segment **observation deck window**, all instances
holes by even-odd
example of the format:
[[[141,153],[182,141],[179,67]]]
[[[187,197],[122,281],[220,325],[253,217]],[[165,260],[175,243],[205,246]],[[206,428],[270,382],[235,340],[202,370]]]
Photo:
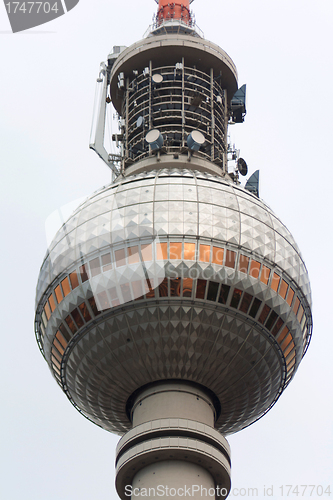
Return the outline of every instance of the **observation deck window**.
[[[249,265],[249,257],[246,256],[242,254],[240,254],[239,261],[239,271],[247,274]]]
[[[73,290],[80,285],[79,284],[77,273],[76,270],[69,275],[69,276],[72,288],[72,290]]]
[[[234,268],[235,266],[236,253],[235,252],[230,250],[226,250],[226,253],[225,266],[230,268]]]
[[[195,243],[186,243],[185,241],[184,246],[184,259],[187,260],[195,260],[195,247],[196,247]]]
[[[101,260],[102,258],[102,266],[103,272],[106,272],[112,269],[112,265],[110,252],[106,254],[102,255]]]
[[[271,269],[264,265],[263,264],[260,277],[260,281],[266,285],[267,285],[270,277]]]
[[[261,264],[260,262],[253,260],[252,259],[250,266],[250,268],[249,275],[253,277],[254,278],[258,279],[259,277],[260,270]]]
[[[71,291],[71,290],[68,278],[67,276],[65,279],[61,281],[61,285],[63,292],[65,298]]]
[[[272,291],[273,290],[277,292],[279,286],[280,280],[280,276],[276,273],[274,271],[271,284]]]
[[[139,263],[140,261],[139,251],[139,247],[137,246],[131,246],[133,247],[128,247],[127,252],[128,250],[128,263],[131,264]]]

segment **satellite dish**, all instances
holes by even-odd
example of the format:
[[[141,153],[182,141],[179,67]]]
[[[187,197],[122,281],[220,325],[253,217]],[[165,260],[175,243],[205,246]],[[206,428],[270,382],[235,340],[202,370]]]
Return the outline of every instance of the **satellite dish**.
[[[143,116],[139,116],[136,123],[137,128],[143,128],[144,124],[144,118]]]
[[[156,84],[161,84],[163,80],[163,76],[160,74],[154,74],[152,77],[153,82]]]
[[[247,164],[243,158],[239,158],[237,162],[237,167],[239,172],[242,176],[246,176],[248,172],[248,169]]]
[[[163,137],[159,130],[157,129],[151,129],[146,135],[145,139],[146,141],[150,146],[152,150],[158,150],[162,148],[163,144]]]
[[[187,138],[187,144],[190,150],[197,151],[199,151],[200,147],[205,143],[205,137],[200,131],[196,130],[195,130],[191,132],[191,133]]]

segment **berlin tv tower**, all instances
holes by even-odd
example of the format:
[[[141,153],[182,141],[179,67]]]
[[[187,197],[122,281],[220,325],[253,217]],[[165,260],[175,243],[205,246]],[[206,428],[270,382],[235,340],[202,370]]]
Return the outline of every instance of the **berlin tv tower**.
[[[225,436],[238,431],[258,420],[273,406],[294,375],[308,346],[312,333],[311,294],[308,273],[296,243],[286,227],[259,197],[259,172],[254,172],[243,187],[238,179],[249,171],[246,162],[228,142],[229,123],[242,123],[246,114],[246,85],[239,87],[236,67],[231,59],[220,47],[205,39],[196,24],[189,0],[171,2],[159,0],[156,17],[145,38],[129,47],[116,46],[99,69],[91,145],[112,171],[112,182],[90,196],[61,227],[47,251],[37,283],[35,328],[37,341],[54,377],[73,405],[87,418],[104,429],[121,435],[116,454],[116,488],[120,498],[173,496],[179,498],[189,491],[192,498],[225,498],[230,490],[230,450]],[[118,126],[112,137],[113,151],[107,151],[105,136],[106,113],[113,106]]]

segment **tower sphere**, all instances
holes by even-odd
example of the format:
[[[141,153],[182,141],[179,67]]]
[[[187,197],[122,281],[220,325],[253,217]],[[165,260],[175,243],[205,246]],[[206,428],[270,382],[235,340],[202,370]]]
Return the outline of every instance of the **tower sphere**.
[[[255,421],[271,407],[295,372],[307,346],[311,330],[310,293],[308,274],[297,246],[291,234],[265,203],[246,190],[223,178],[195,170],[178,168],[145,172],[122,178],[96,192],[83,203],[60,229],[50,247],[41,269],[37,289],[36,333],[43,353],[55,377],[73,404],[92,421],[110,431],[122,433],[131,427],[131,401],[139,389],[153,382],[167,380],[187,380],[206,388],[213,397],[217,430],[225,434],[235,432]]]

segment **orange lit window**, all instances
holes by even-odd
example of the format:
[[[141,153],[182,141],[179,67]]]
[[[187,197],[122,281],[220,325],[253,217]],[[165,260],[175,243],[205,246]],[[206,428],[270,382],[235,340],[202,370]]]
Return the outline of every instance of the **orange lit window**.
[[[57,362],[61,362],[62,358],[62,357],[57,350],[53,346],[51,349],[52,354],[56,359],[57,360],[59,361]]]
[[[253,260],[252,259],[250,266],[250,268],[249,275],[257,279],[259,278],[259,275],[261,264],[260,262]]]
[[[159,288],[159,296],[162,297],[167,297],[168,295],[168,278],[164,278],[162,282],[160,283]]]
[[[52,367],[55,373],[57,380],[60,380],[60,364],[52,354],[51,359],[52,363]]]
[[[139,248],[138,246],[134,246],[132,247],[128,247],[128,263],[130,264],[134,264],[140,262],[139,252]]]
[[[184,243],[184,259],[187,260],[195,260],[195,243]]]
[[[84,325],[84,322],[78,310],[78,309],[75,308],[75,309],[71,311],[71,314],[74,319],[75,322],[79,329],[80,328]]]
[[[63,355],[65,350],[61,345],[55,338],[53,341],[53,343],[54,347],[58,350],[61,355]]]
[[[53,369],[59,376],[60,378],[60,364],[54,359],[56,358],[52,358],[52,363],[53,363],[52,367]]]
[[[68,315],[65,319],[66,322],[69,328],[73,334],[76,333],[77,329],[70,315]]]
[[[259,321],[262,325],[265,322],[271,309],[267,304],[265,304],[262,310],[259,319]]]
[[[61,331],[57,331],[56,336],[55,336],[58,341],[63,346],[61,347],[66,348],[68,343],[61,333],[59,332]]]
[[[91,273],[92,278],[93,277],[100,274],[101,273],[100,262],[98,257],[89,262],[90,269]]]
[[[291,288],[289,288],[289,289],[286,301],[287,301],[288,305],[291,306],[295,293],[293,289]]]
[[[128,259],[128,263],[131,264],[137,264],[139,261],[140,263],[139,247],[137,245],[133,247],[128,247],[127,251]]]
[[[298,311],[300,305],[300,301],[298,297],[297,297],[295,301],[295,302],[294,306],[293,311],[295,314],[296,315]]]
[[[235,266],[236,253],[230,250],[226,250],[226,255],[225,266],[230,268],[234,268]]]
[[[181,294],[181,278],[177,278],[175,279],[170,279],[170,296],[175,296],[179,297]]]
[[[287,293],[288,285],[284,280],[282,280],[279,291],[279,295],[284,299],[285,299]]]
[[[187,278],[183,279],[183,297],[191,297],[192,295],[193,281],[194,280],[190,278]]]
[[[182,257],[182,243],[170,242],[170,259],[181,259]]]
[[[275,292],[276,290],[277,292],[280,281],[280,276],[274,272],[273,275],[271,285],[271,290],[272,288]]]
[[[206,280],[198,279],[197,282],[196,298],[200,299],[204,299],[206,286]]]
[[[85,302],[83,302],[78,306],[83,317],[86,322],[90,321],[91,320],[91,316],[88,310],[87,306]]]
[[[248,271],[249,263],[249,257],[246,256],[242,254],[240,254],[239,261],[239,271],[245,273],[249,272]]]
[[[286,357],[286,364],[288,365],[292,360],[292,359],[296,357],[296,351],[294,350],[291,354]]]
[[[47,319],[48,320],[49,320],[51,315],[51,311],[48,303],[46,303],[44,307],[44,311],[46,315]]]
[[[115,257],[116,265],[117,267],[124,266],[126,263],[125,254],[125,250],[124,248],[115,251]]]
[[[199,250],[199,259],[201,262],[205,262],[209,263],[210,261],[210,253],[211,249],[210,245],[200,245]]]
[[[51,294],[48,299],[48,300],[51,310],[52,313],[54,311],[56,307],[54,298],[52,294]]]
[[[59,327],[59,329],[61,333],[66,340],[68,343],[69,341],[71,337],[71,336],[63,324],[60,324]]]
[[[88,299],[88,301],[92,310],[94,315],[97,316],[101,313],[100,312],[97,308],[97,307],[94,297],[92,297]]]
[[[212,259],[212,263],[216,264],[221,265],[223,264],[224,250],[225,249],[213,246],[213,252]]]
[[[277,339],[278,343],[280,344],[287,335],[288,335],[289,331],[288,327],[286,325],[285,327]]]
[[[143,298],[143,294],[142,283],[141,281],[133,281],[135,282],[131,282],[131,284],[134,300],[138,300]]]
[[[62,357],[54,346],[53,348],[52,346],[51,350],[52,354],[56,359],[60,363],[62,359]],[[60,365],[59,366],[60,368]]]
[[[295,364],[296,360],[296,358],[294,357],[287,366],[287,369],[288,375],[289,373]]]
[[[64,296],[66,297],[71,291],[69,281],[67,276],[61,283],[62,288]]]
[[[294,341],[293,343],[292,335],[289,333],[285,338],[281,344],[281,348],[283,352],[289,344],[292,342],[292,343],[294,347]]]
[[[287,357],[288,355],[292,350],[295,346],[294,342],[292,341],[284,352],[284,356]]]
[[[297,316],[298,321],[301,322],[303,317],[304,311],[304,307],[303,309],[302,305],[300,305],[299,310]]]
[[[102,255],[101,260],[102,258],[102,264],[103,272],[106,272],[112,269],[111,258],[110,252],[106,254]]]
[[[60,286],[59,284],[55,289],[55,293],[58,304],[63,300],[63,297]]]
[[[167,260],[168,258],[167,242],[164,243],[158,243],[156,246],[156,259],[159,260]]]
[[[141,245],[141,252],[143,261],[152,261],[152,245],[150,244],[144,244],[146,245]]]
[[[73,290],[77,287],[79,286],[78,277],[76,271],[75,271],[71,273],[69,277],[70,279],[71,285]]]
[[[267,285],[269,280],[271,269],[267,267],[264,265],[263,264],[261,272],[260,281],[266,285]]]

